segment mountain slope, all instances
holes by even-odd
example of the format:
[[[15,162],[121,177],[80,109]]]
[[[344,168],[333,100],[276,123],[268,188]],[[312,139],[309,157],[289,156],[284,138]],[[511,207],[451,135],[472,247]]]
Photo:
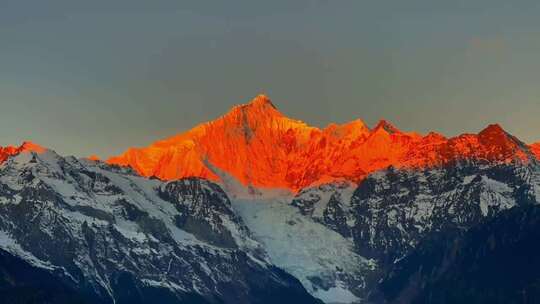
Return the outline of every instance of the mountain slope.
[[[354,243],[349,239],[299,213],[297,209],[290,205],[290,197],[267,197],[263,194],[259,197],[255,196],[251,198],[233,199],[233,206],[242,217],[252,232],[254,237],[262,243],[266,249],[272,262],[284,269],[299,279],[304,286],[311,294],[327,303],[356,303],[366,298],[370,291],[365,288],[367,283],[378,269],[375,261],[366,259],[355,252]]]
[[[291,203],[303,213],[348,238],[353,239],[359,253],[363,256],[375,259],[383,264],[391,264],[394,260],[402,257],[415,248],[422,239],[437,231],[452,230],[465,230],[487,219],[495,217],[499,212],[517,206],[537,204],[540,197],[540,166],[535,162],[526,165],[518,164],[483,164],[463,162],[458,164],[427,170],[407,170],[392,168],[371,174],[356,187],[351,187],[346,183],[333,183],[316,187],[307,188],[298,193]]]
[[[477,226],[462,234],[448,234],[428,239],[410,255],[397,263],[392,271],[381,285],[391,303],[538,303],[540,299],[540,257],[538,253],[540,249],[540,207],[536,206],[515,207],[488,222]]]
[[[430,168],[462,160],[478,160],[508,163],[514,161],[528,162],[534,157],[529,147],[497,125],[491,125],[477,134],[465,134],[449,139],[435,133],[422,136],[416,133],[403,132],[382,119],[371,131],[362,121],[357,120],[341,125],[332,124],[323,129],[309,126],[302,122],[288,118],[278,111],[266,96],[260,95],[249,103],[237,106],[220,118],[200,125],[184,133],[156,142],[145,148],[131,148],[123,154],[109,159],[108,163],[131,167],[144,176],[155,176],[168,181],[184,177],[195,176],[217,180],[218,176],[207,164],[214,166],[229,173],[243,184],[266,188],[286,188],[295,192],[309,185],[319,184],[342,178],[358,182],[368,174],[391,166],[403,168]]]
[[[540,159],[540,142],[536,143],[535,143],[530,146],[531,150],[535,155],[537,159]]]
[[[19,258],[1,249],[0,250],[0,292],[3,302],[15,304],[24,303],[42,303],[61,304],[90,303],[89,299],[82,294],[78,292],[71,286],[63,282],[45,270],[34,266]]]
[[[300,213],[338,233],[353,244],[355,253],[374,262],[377,266],[371,273],[364,270],[365,284],[358,294],[365,295],[374,303],[383,303],[382,293],[378,288],[378,282],[387,271],[393,269],[393,265],[421,248],[428,239],[435,238],[442,233],[450,235],[461,233],[497,217],[503,212],[511,208],[540,204],[540,167],[536,161],[527,164],[519,163],[489,163],[464,161],[441,167],[421,170],[390,168],[369,175],[356,186],[346,181],[335,182],[302,189],[292,200],[290,204],[298,209]]]
[[[128,169],[109,166],[103,163],[60,156],[49,150],[39,152],[22,152],[6,160],[0,167],[0,248],[36,268],[45,271],[92,303],[147,303],[151,300],[163,303],[272,303],[279,301],[286,303],[319,303],[310,296],[296,279],[271,264],[262,246],[252,238],[250,232],[233,210],[226,194],[217,185],[205,180],[194,178],[165,183],[140,177]]]

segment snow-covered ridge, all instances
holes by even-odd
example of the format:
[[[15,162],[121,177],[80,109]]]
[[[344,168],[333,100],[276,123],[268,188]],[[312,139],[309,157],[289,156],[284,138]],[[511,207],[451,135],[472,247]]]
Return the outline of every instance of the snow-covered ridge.
[[[21,153],[0,165],[0,247],[38,267],[59,273],[70,283],[93,292],[101,299],[117,300],[119,273],[133,276],[136,288],[158,287],[177,296],[195,293],[210,300],[218,297],[228,303],[249,303],[256,287],[253,282],[302,292],[302,288],[295,280],[275,271],[274,264],[295,276],[312,295],[329,303],[361,303],[377,294],[376,286],[388,265],[403,257],[427,236],[442,230],[465,229],[514,206],[537,203],[540,192],[540,170],[537,163],[482,164],[465,162],[427,170],[386,169],[369,175],[358,184],[345,180],[311,186],[293,194],[285,188],[257,188],[244,185],[209,161],[204,162],[221,181],[217,184],[200,178],[189,178],[168,182],[142,177],[128,168],[113,166],[97,161],[60,156],[52,151]]]
[[[118,302],[124,284],[128,284],[142,296],[149,288],[158,288],[159,293],[179,299],[191,294],[200,295],[210,303],[220,300],[229,303],[250,303],[262,287],[285,291],[307,303],[315,302],[292,277],[275,270],[261,244],[254,239],[242,220],[234,213],[230,202],[220,187],[208,181],[196,178],[164,183],[158,180],[141,177],[129,170],[94,161],[61,156],[48,149],[40,153],[21,153],[0,164],[0,247],[34,265],[43,269],[61,270],[67,283],[95,296],[94,300],[106,303]]]
[[[506,210],[519,205],[539,203],[540,167],[536,162],[525,164],[514,163],[493,165],[463,162],[455,165],[428,170],[403,170],[392,168],[369,175],[355,190],[349,202],[350,190],[338,184],[323,187],[306,189],[297,195],[293,202],[304,213],[354,241],[357,252],[364,256],[376,259],[383,263],[387,263],[406,254],[429,234],[456,229],[467,229]]]

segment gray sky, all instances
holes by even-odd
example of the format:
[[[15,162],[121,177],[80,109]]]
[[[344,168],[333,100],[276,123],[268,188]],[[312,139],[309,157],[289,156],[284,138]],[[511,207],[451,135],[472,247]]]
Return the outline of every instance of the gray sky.
[[[141,146],[188,129],[196,124],[219,116],[235,104],[246,102],[259,93],[266,93],[284,114],[317,126],[360,118],[371,124],[384,117],[403,130],[437,131],[449,136],[464,132],[477,132],[489,123],[498,122],[510,132],[528,142],[540,140],[540,1],[442,1],[276,0],[270,1],[238,0],[222,1],[110,0],[106,1],[2,0],[0,4],[0,145],[17,144],[24,140],[32,140],[66,154],[107,156],[119,153],[129,146]]]

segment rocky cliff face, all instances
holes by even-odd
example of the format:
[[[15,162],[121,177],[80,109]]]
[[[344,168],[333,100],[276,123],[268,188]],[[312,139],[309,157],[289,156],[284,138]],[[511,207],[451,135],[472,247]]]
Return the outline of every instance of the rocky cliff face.
[[[540,206],[521,206],[503,212],[498,216],[464,232],[456,234],[441,233],[435,237],[427,239],[410,254],[395,265],[380,285],[389,303],[538,303],[540,299],[540,280],[538,276],[540,269],[539,247],[540,229]]]
[[[397,262],[422,248],[424,242],[440,235],[459,235],[496,217],[503,212],[514,208],[538,205],[540,196],[540,167],[535,161],[526,165],[519,162],[511,164],[492,164],[473,162],[464,162],[427,170],[406,170],[391,168],[369,175],[356,187],[347,182],[339,182],[307,188],[299,192],[291,203],[303,214],[333,230],[352,242],[355,247],[355,253],[376,263],[377,267],[370,275],[365,287],[370,293],[369,297],[376,303],[384,302],[379,291],[377,273],[384,275]]]
[[[495,216],[501,211],[518,206],[537,203],[540,192],[540,170],[537,164],[527,166],[502,164],[485,166],[477,164],[466,163],[422,172],[414,171],[403,171],[392,169],[373,174],[361,183],[352,197],[354,224],[351,228],[352,234],[359,251],[368,256],[384,257],[386,263],[390,263],[406,254],[428,235],[441,231],[467,229],[487,219]]]

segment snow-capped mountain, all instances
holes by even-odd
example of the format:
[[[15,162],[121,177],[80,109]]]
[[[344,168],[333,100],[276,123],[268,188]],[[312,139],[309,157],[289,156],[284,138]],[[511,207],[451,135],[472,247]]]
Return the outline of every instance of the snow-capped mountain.
[[[166,183],[138,176],[129,169],[115,167],[99,162],[60,156],[48,149],[40,152],[23,151],[7,159],[0,167],[0,247],[3,253],[12,255],[6,259],[18,259],[28,267],[47,273],[89,303],[198,303],[317,303],[295,278],[273,265],[261,244],[252,238],[250,231],[234,212],[227,196],[217,184],[196,177]]]
[[[497,216],[501,212],[517,206],[537,204],[540,196],[540,164],[533,158],[526,162],[516,159],[512,162],[484,160],[465,160],[428,169],[406,168],[390,168],[370,174],[358,184],[344,180],[304,188],[295,195],[284,190],[273,192],[267,189],[241,189],[242,185],[226,172],[211,166],[232,199],[233,206],[257,238],[263,243],[274,263],[296,276],[312,294],[328,302],[339,299],[341,303],[354,303],[371,300],[378,304],[384,302],[377,283],[393,264],[409,254],[425,239],[441,233],[455,233],[464,231]]]
[[[28,142],[18,147],[0,148],[0,292],[22,285],[37,291],[42,290],[33,277],[45,278],[63,299],[52,303],[68,303],[73,299],[95,303],[184,303],[317,303],[319,299],[327,303],[385,303],[396,299],[381,283],[406,276],[399,270],[423,268],[410,256],[426,254],[421,247],[440,237],[459,239],[471,229],[484,225],[510,210],[538,205],[540,198],[540,144],[526,145],[494,123],[477,134],[463,134],[449,139],[435,133],[424,135],[401,131],[383,119],[371,130],[360,120],[320,129],[282,115],[267,97],[261,95],[248,104],[236,106],[226,115],[179,135],[159,141],[146,148],[134,148],[103,163],[93,156],[86,159],[59,156],[52,151]],[[424,275],[418,284],[428,286],[432,277]],[[19,274],[10,263],[25,271]],[[432,294],[430,290],[422,289],[422,294]]]
[[[185,301],[251,303],[277,295],[310,303],[316,301],[303,290],[328,303],[384,303],[377,284],[398,260],[405,258],[427,239],[442,232],[465,231],[513,207],[536,204],[540,195],[540,170],[537,162],[462,162],[425,170],[389,168],[369,175],[358,184],[345,180],[308,187],[295,194],[286,189],[274,190],[245,187],[226,172],[210,166],[220,178],[220,185],[200,178],[189,178],[167,182],[141,177],[129,168],[113,166],[97,161],[60,156],[48,149],[39,153],[28,151],[9,157],[0,167],[0,247],[9,259],[19,259],[43,275],[49,275],[81,297],[103,303],[133,301],[145,302],[150,297],[168,299],[173,303]]]

